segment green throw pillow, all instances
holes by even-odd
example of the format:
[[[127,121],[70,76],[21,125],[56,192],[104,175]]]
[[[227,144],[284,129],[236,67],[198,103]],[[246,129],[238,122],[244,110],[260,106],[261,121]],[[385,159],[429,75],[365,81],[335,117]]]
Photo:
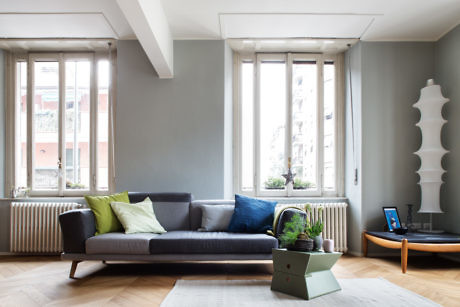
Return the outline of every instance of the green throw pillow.
[[[155,215],[153,210],[153,206],[151,201],[148,197],[142,202],[132,204],[121,202],[112,202],[111,206],[116,215],[123,226],[126,234],[133,233],[165,233],[165,230],[158,221]]]
[[[113,211],[110,205],[111,202],[120,202],[129,203],[128,190],[117,194],[105,196],[85,196],[85,200],[86,200],[90,208],[93,212],[95,216],[96,227],[96,231],[95,235],[98,235],[111,232],[118,232],[123,230],[122,226]]]

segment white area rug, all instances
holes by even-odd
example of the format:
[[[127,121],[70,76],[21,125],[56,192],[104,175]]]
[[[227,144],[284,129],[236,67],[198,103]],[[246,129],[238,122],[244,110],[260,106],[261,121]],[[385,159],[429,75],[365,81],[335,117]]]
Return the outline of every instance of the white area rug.
[[[200,307],[213,306],[224,307],[249,306],[253,307],[260,306],[266,307],[275,306],[289,307],[294,306],[379,306],[403,306],[407,307],[412,306],[420,307],[431,306],[441,306],[417,294],[391,283],[384,279],[344,279],[338,280],[343,290],[319,297],[308,301],[278,292],[270,290],[271,281],[267,280],[178,280],[174,287],[162,303],[160,307]]]

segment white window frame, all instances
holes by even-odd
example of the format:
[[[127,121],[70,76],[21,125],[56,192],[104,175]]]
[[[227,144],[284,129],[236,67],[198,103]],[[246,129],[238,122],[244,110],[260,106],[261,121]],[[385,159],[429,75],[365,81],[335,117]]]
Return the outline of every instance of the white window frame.
[[[344,83],[343,54],[282,53],[234,53],[234,73],[233,88],[234,106],[234,165],[234,192],[250,196],[271,197],[339,197],[344,195]],[[258,159],[260,151],[260,100],[259,96],[260,78],[260,62],[268,60],[281,60],[286,61],[286,102],[285,157],[292,157],[292,148],[291,144],[292,136],[292,64],[294,60],[313,60],[317,62],[318,68],[317,85],[318,87],[317,120],[317,190],[294,190],[292,183],[283,190],[266,190],[261,187],[259,182],[260,166],[260,159]],[[254,99],[254,112],[253,129],[254,133],[253,162],[253,186],[251,191],[242,190],[242,117],[242,71],[241,67],[244,62],[252,62],[254,66]],[[335,66],[335,141],[335,190],[324,190],[323,179],[324,165],[323,161],[324,155],[324,115],[323,64],[328,61],[333,61]],[[288,159],[285,159],[284,166],[287,171]]]
[[[98,61],[103,60],[110,60],[107,52],[65,52],[55,53],[7,54],[7,102],[6,106],[7,122],[7,141],[8,147],[6,158],[7,163],[6,176],[6,192],[19,185],[16,174],[17,168],[16,154],[18,147],[16,140],[16,134],[18,127],[16,120],[16,62],[27,62],[27,185],[30,189],[29,195],[33,197],[56,196],[82,196],[88,194],[107,194],[114,191],[113,146],[113,133],[108,132],[108,189],[98,189],[97,145],[98,87]],[[34,105],[33,101],[34,93],[34,61],[59,61],[59,106],[58,110],[59,122],[58,134],[59,138],[58,145],[58,154],[61,164],[65,167],[60,170],[61,174],[58,179],[58,190],[33,190],[34,162],[33,138],[34,134],[33,111]],[[65,141],[65,107],[65,69],[65,60],[83,60],[91,62],[90,85],[90,135],[89,144],[90,167],[89,189],[72,190],[66,189],[64,177],[66,164]],[[108,95],[112,97],[109,100],[109,110],[114,108],[115,95],[112,81],[116,75],[116,69],[112,58],[109,84]],[[112,126],[113,116],[109,114],[107,130]]]

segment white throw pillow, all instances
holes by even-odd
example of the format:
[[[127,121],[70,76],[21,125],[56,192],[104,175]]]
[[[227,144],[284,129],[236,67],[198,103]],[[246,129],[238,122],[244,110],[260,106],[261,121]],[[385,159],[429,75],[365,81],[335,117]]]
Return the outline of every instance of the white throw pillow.
[[[166,231],[158,221],[153,210],[153,206],[151,201],[148,197],[142,202],[136,203],[112,202],[111,205],[112,209],[122,225],[125,230],[125,234],[134,233],[165,233]]]
[[[234,205],[201,205],[202,215],[202,221],[201,228],[197,231],[227,231],[228,227],[234,211]]]

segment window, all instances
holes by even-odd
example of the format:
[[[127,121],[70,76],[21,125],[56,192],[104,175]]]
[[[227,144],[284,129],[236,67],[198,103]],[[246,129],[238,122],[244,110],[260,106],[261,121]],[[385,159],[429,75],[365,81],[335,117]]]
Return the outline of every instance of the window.
[[[302,54],[280,53],[274,54],[261,53],[250,55],[236,54],[236,100],[235,167],[236,180],[235,185],[237,192],[249,195],[262,196],[337,196],[342,194],[342,130],[342,86],[343,80],[341,64],[341,56],[335,55]],[[296,175],[293,185],[284,186],[285,180],[282,175],[286,173],[289,166]]]
[[[13,166],[9,180],[10,187],[29,187],[31,195],[63,196],[68,195],[82,195],[86,193],[108,192],[113,184],[109,180],[111,171],[110,146],[111,142],[109,126],[110,122],[109,101],[111,72],[108,57],[87,53],[78,54],[70,53],[49,54],[39,53],[25,56],[11,56],[10,60],[14,64],[9,66],[14,71],[9,75],[14,76],[13,106],[8,109],[9,118],[13,119],[11,132],[13,141],[12,149],[9,155]]]

